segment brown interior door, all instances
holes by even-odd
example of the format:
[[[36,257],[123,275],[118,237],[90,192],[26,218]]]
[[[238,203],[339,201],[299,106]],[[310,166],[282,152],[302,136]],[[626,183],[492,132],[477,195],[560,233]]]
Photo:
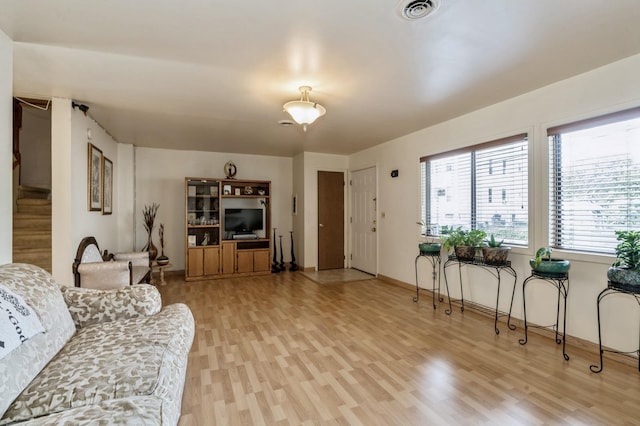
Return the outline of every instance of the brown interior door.
[[[344,268],[344,174],[341,172],[334,172],[318,171],[318,270],[335,269]]]

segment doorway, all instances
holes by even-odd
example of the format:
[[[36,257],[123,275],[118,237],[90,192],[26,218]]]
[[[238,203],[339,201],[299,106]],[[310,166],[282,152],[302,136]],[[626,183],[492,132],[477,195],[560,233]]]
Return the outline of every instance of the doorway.
[[[318,270],[322,270],[344,268],[344,172],[336,172],[318,171]]]
[[[377,198],[376,167],[371,167],[366,169],[355,171],[351,175],[351,267],[373,275],[377,274],[377,204]]]

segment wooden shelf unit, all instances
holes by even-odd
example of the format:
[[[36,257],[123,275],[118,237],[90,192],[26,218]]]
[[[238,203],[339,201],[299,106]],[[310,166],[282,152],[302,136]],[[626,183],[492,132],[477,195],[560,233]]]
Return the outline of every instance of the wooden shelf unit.
[[[233,276],[250,276],[270,273],[271,242],[269,238],[270,220],[270,199],[271,181],[239,180],[208,178],[198,178],[186,177],[185,182],[185,280],[189,281],[196,280],[221,278]],[[233,239],[233,233],[224,231],[224,208],[259,208],[264,210],[263,224],[265,229],[254,239]]]

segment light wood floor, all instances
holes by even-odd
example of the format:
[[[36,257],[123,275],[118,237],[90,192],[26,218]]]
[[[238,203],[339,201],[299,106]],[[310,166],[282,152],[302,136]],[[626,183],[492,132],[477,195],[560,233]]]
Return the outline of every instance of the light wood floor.
[[[571,361],[563,361],[561,347],[550,338],[530,332],[528,345],[521,346],[522,326],[510,332],[501,318],[499,337],[493,333],[493,319],[468,308],[463,314],[454,306],[453,316],[446,316],[443,303],[434,311],[429,293],[424,292],[418,305],[412,301],[414,292],[379,280],[318,284],[297,273],[285,273],[246,279],[232,279],[185,283],[179,276],[167,276],[168,285],[160,287],[164,303],[184,302],[190,306],[196,320],[196,334],[189,361],[180,425],[411,425],[468,424],[496,425],[581,424],[640,424],[640,374],[636,367],[605,358],[604,372],[594,375],[587,367],[598,360],[597,351],[580,349],[569,341],[567,348]]]

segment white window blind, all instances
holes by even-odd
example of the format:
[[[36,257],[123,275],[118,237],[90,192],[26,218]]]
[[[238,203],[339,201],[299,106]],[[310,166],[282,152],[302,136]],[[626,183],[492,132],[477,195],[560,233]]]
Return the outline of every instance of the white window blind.
[[[460,226],[466,229],[480,229],[511,244],[526,245],[528,240],[528,147],[526,134],[521,134],[452,152],[421,158],[422,212],[422,220],[431,227],[427,230],[433,235],[437,235],[442,226],[456,227]]]
[[[616,240],[614,230],[640,230],[640,107],[625,111],[548,129],[550,150],[550,243],[552,247],[578,251],[611,254],[615,253]]]

